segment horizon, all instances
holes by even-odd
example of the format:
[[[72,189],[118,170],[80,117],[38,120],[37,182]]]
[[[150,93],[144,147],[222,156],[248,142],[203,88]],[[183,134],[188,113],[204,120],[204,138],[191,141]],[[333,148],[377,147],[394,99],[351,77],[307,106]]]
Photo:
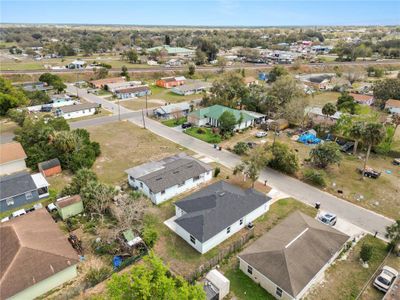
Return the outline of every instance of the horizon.
[[[122,0],[110,2],[100,0],[68,1],[30,0],[4,0],[1,5],[1,24],[18,25],[68,25],[72,26],[85,25],[99,26],[176,27],[195,27],[228,28],[240,27],[247,28],[282,27],[373,26],[400,26],[400,18],[397,14],[400,10],[400,1],[362,1],[358,0],[348,1],[317,0],[311,1],[302,1],[298,0],[286,1],[269,0],[265,1],[254,0],[250,1],[238,0],[231,1],[227,0],[187,1],[178,0],[172,1],[162,1]],[[194,10],[195,14],[189,13]]]

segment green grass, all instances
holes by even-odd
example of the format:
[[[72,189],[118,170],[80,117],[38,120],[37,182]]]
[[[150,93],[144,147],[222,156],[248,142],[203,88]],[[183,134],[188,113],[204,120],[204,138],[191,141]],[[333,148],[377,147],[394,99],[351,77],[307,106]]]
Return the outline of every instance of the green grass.
[[[171,119],[163,121],[161,123],[169,127],[174,127],[184,124],[187,120],[187,118],[186,117],[182,117],[178,119]]]
[[[196,138],[204,141],[208,143],[217,144],[221,142],[221,136],[217,134],[214,134],[210,128],[203,128],[193,127],[185,130],[184,132],[189,135]]]
[[[182,96],[184,95],[178,95],[174,93],[169,89],[164,88],[156,86],[157,85],[150,85],[150,88],[152,93],[150,97],[150,99],[160,99],[164,100],[168,102],[175,103],[186,101],[189,101],[202,98],[202,94],[197,94]]]
[[[240,300],[271,300],[276,299],[259,285],[254,282],[251,278],[245,275],[240,269],[236,268],[228,271],[224,274],[230,281],[230,287],[231,291],[235,294],[236,298]]]

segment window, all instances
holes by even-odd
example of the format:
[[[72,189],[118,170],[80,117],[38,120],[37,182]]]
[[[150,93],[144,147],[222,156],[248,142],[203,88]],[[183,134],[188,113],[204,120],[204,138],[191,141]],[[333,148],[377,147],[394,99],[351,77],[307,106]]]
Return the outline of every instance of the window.
[[[14,205],[14,199],[12,198],[10,198],[6,200],[7,207],[8,206]]]
[[[178,184],[178,188],[184,186],[185,182],[184,182],[180,184]]]
[[[25,196],[27,200],[31,200],[33,197],[31,192],[27,192],[26,194],[25,192]]]
[[[196,243],[196,239],[191,235],[190,236],[190,240],[194,245]]]
[[[239,224],[239,225],[243,225],[243,219],[244,218],[240,219]]]
[[[143,188],[143,184],[144,183],[140,182],[140,187]]]
[[[165,194],[165,190],[163,190],[162,192],[161,190],[161,195],[164,195]]]
[[[253,270],[254,269],[250,266],[248,266],[247,271],[249,274],[252,274]]]
[[[131,176],[130,175],[130,180],[133,182],[135,182],[135,178]]]
[[[195,182],[199,180],[200,178],[200,176],[197,176],[193,178],[194,183]]]
[[[282,292],[283,292],[281,288],[277,287],[276,290],[276,294],[279,298],[280,297],[282,296]]]
[[[227,230],[227,234],[229,234],[231,230],[231,227],[228,227]]]

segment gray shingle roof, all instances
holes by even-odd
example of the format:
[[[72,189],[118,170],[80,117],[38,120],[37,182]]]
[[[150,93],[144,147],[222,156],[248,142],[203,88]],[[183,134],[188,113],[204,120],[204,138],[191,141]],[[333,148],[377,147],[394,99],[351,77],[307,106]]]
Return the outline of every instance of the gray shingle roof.
[[[315,276],[343,246],[350,237],[333,228],[318,221],[298,211],[293,213],[272,229],[261,237],[239,254],[239,257],[277,285],[285,291],[295,297],[300,293]]]
[[[96,108],[100,107],[100,105],[96,103],[81,103],[83,104],[79,104],[64,106],[57,108],[59,109],[64,113],[69,113],[79,111],[86,109]]]
[[[232,224],[262,205],[268,202],[271,198],[253,189],[249,189],[245,190],[223,181],[219,181],[191,195],[174,204],[187,213],[174,221],[201,242],[206,241]]]
[[[55,159],[50,159],[50,160],[38,163],[38,166],[39,170],[46,170],[60,165],[60,162],[58,158],[53,158]]]
[[[189,179],[200,175],[213,169],[210,166],[192,157],[188,156],[184,153],[183,153],[166,158],[159,161],[147,163],[124,171],[130,176],[146,184],[153,193],[158,193],[168,188],[182,183]]]
[[[37,188],[30,174],[26,172],[21,172],[13,174],[6,176],[0,177],[0,200],[7,199],[7,198],[22,194],[26,192],[34,190]]]

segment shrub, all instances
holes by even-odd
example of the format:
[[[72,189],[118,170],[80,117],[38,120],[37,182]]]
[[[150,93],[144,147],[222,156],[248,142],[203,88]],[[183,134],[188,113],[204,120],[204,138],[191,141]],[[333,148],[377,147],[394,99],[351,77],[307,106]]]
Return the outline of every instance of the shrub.
[[[363,244],[360,251],[360,258],[364,261],[362,262],[367,262],[371,259],[373,252],[373,247],[371,245],[367,244]]]
[[[197,128],[197,133],[200,134],[205,134],[206,132],[207,131],[203,128]]]
[[[303,173],[303,177],[305,181],[317,186],[321,187],[325,187],[326,185],[325,176],[324,172],[315,170],[313,169],[305,169]]]
[[[244,142],[239,142],[234,146],[233,151],[234,153],[238,155],[242,155],[246,153],[249,149],[249,146]]]
[[[94,286],[99,283],[103,281],[109,277],[111,275],[112,271],[110,267],[104,266],[103,267],[97,268],[95,268],[91,267],[87,273],[85,277],[85,281],[87,282],[90,287]]]
[[[288,174],[294,174],[299,168],[298,162],[298,158],[295,152],[289,148],[286,144],[281,144],[283,143],[276,142],[274,146],[271,146],[267,149],[272,152],[272,157],[269,161],[268,164],[270,167]]]
[[[219,175],[220,171],[221,171],[219,167],[216,167],[214,171],[214,177],[217,177]]]
[[[147,225],[144,229],[142,235],[142,237],[147,246],[151,248],[153,247],[158,238],[158,234],[156,230],[155,230],[153,226]]]

